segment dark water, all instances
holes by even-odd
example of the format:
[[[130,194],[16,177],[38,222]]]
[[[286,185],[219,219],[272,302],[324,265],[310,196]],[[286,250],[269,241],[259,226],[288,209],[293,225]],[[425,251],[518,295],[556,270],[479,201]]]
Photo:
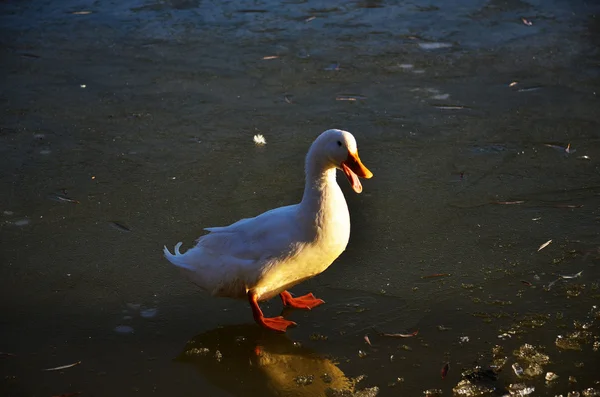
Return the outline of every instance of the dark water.
[[[335,395],[334,389],[396,395],[417,396],[432,388],[451,396],[464,370],[494,365],[492,350],[498,344],[508,358],[495,380],[481,381],[499,396],[512,383],[536,387],[533,395],[557,395],[599,387],[600,303],[600,125],[598,117],[600,85],[600,7],[593,1],[229,1],[182,0],[153,2],[27,1],[0,3],[0,168],[0,351],[17,355],[0,357],[0,389],[2,396],[49,396],[81,391],[83,396],[190,396]],[[313,292],[328,303],[310,312],[285,313],[300,326],[281,336],[258,330],[245,303],[208,297],[165,262],[160,249],[181,240],[189,246],[205,227],[226,224],[300,199],[303,186],[303,156],[314,138],[329,127],[350,130],[357,138],[362,160],[375,174],[358,196],[339,178],[351,209],[352,233],[349,247],[327,272],[293,289],[298,293]],[[510,366],[528,364],[512,352],[528,342],[550,357],[541,374],[519,379]],[[379,334],[417,331],[416,338],[391,338]],[[264,305],[266,313],[279,314],[281,304],[276,299]],[[268,145],[255,147],[252,136],[263,133]],[[80,361],[80,365],[60,371],[41,370]],[[558,380],[545,384],[546,371],[556,372]],[[449,374],[442,381],[439,370],[449,362]],[[551,282],[582,271],[580,277]],[[356,101],[335,100],[353,94]]]

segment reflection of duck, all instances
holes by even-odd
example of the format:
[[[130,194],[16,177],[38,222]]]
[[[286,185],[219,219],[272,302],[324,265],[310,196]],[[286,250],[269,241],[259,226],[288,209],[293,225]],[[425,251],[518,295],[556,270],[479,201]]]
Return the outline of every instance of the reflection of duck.
[[[199,368],[210,382],[234,395],[245,396],[325,396],[328,389],[335,390],[351,395],[354,388],[353,384],[333,362],[318,355],[309,349],[297,345],[284,335],[271,333],[250,325],[234,325],[209,331],[195,337],[188,343],[180,357],[182,361],[190,362]]]
[[[197,285],[217,296],[249,299],[255,321],[264,327],[282,332],[295,323],[282,317],[265,318],[257,302],[269,299],[279,294],[285,306],[304,309],[310,309],[324,303],[310,294],[294,298],[287,289],[324,271],[344,250],[348,242],[350,231],[350,219],[345,198],[336,180],[336,169],[341,169],[347,177],[354,191],[360,193],[363,189],[358,177],[370,178],[373,174],[359,161],[356,140],[349,132],[338,130],[328,130],[321,134],[311,146],[306,158],[306,177],[304,194],[301,203],[271,210],[252,218],[243,219],[229,226],[206,228],[210,233],[198,239],[197,245],[183,254],[179,252],[181,242],[175,246],[175,255],[164,247],[164,254],[171,263],[185,270]]]

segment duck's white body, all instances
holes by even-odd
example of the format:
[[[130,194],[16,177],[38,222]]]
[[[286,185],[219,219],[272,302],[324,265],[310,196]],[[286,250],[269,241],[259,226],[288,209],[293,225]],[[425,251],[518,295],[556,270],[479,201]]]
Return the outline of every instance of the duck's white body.
[[[179,252],[180,242],[176,246],[174,255],[165,246],[164,254],[171,263],[185,270],[196,284],[216,296],[236,298],[245,298],[250,292],[258,300],[268,299],[305,280],[323,272],[346,248],[350,233],[350,218],[345,198],[336,180],[337,157],[341,158],[340,163],[356,191],[360,192],[362,188],[355,173],[367,178],[372,175],[359,161],[354,137],[348,132],[337,130],[327,130],[314,142],[306,157],[306,177],[304,194],[301,203],[271,210],[252,218],[242,219],[228,226],[205,228],[209,233],[199,238],[196,246],[183,253]]]
[[[236,298],[245,298],[249,289],[255,290],[259,300],[268,299],[293,286],[326,270],[331,264],[346,248],[350,232],[350,219],[347,204],[340,188],[336,181],[335,169],[329,169],[322,183],[309,187],[301,203],[274,209],[252,218],[241,220],[229,226],[206,228],[210,233],[199,238],[196,246],[183,254],[178,254],[178,246],[174,256],[165,247],[165,255],[170,262],[186,270],[193,281],[202,288],[217,296]]]

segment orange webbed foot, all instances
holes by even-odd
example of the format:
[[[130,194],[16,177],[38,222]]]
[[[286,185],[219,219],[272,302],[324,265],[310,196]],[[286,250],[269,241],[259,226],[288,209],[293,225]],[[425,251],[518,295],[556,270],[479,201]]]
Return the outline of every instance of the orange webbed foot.
[[[268,329],[273,330],[279,332],[286,332],[287,328],[291,326],[295,326],[297,325],[294,321],[287,320],[280,316],[276,317],[270,318],[263,317],[257,321],[260,325]]]
[[[301,296],[295,298],[287,291],[283,291],[280,295],[284,306],[290,307],[298,309],[310,310],[313,308],[325,303],[322,299],[318,299],[311,293]]]

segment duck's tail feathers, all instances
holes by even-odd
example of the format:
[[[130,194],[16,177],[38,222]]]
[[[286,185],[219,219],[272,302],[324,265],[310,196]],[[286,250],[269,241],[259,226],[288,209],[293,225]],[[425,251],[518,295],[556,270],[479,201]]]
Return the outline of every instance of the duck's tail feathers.
[[[180,247],[182,246],[182,242],[179,242],[175,245],[174,250],[175,254],[171,254],[168,248],[165,245],[163,251],[166,259],[174,265],[185,269],[192,270],[191,266],[184,262],[184,255],[180,251]]]

